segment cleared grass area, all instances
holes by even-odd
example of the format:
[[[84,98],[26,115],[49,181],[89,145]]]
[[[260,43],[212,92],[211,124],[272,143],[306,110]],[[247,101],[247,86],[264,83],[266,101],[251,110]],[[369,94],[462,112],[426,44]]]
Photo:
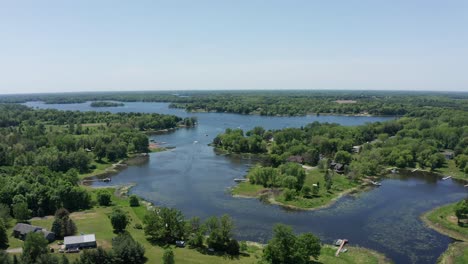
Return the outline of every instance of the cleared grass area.
[[[438,263],[449,264],[463,264],[468,263],[468,227],[462,227],[457,224],[457,219],[454,212],[455,203],[443,206],[434,209],[421,216],[422,220],[431,228],[441,233],[456,239],[464,241],[452,243],[449,247],[438,259]]]
[[[232,189],[231,193],[234,195],[244,196],[251,197],[256,197],[263,191],[268,189],[266,188],[265,188],[261,185],[252,184],[248,182],[241,182]]]
[[[434,229],[439,232],[459,240],[468,241],[468,227],[462,227],[457,224],[457,218],[454,213],[454,208],[456,203],[443,206],[434,209],[426,213],[421,217],[424,222],[430,227]]]
[[[447,160],[447,166],[439,169],[436,171],[444,175],[451,176],[454,178],[459,179],[467,180],[468,182],[468,175],[461,171],[456,165],[454,160]]]
[[[336,248],[331,246],[325,245],[327,246],[322,247],[321,254],[318,260],[312,263],[337,264],[349,264],[353,263],[366,264],[376,264],[393,263],[387,259],[384,255],[368,249],[357,247],[351,247],[345,246],[349,250],[346,252],[341,254],[337,257],[335,257]]]
[[[331,176],[333,183],[332,187],[329,192],[326,190],[325,185],[324,172],[319,171],[319,170],[315,168],[307,171],[305,182],[305,185],[312,187],[313,184],[317,184],[320,186],[318,194],[311,197],[303,197],[299,195],[292,200],[286,201],[282,194],[276,195],[271,195],[274,197],[270,197],[270,202],[303,209],[311,209],[326,206],[346,193],[361,185],[348,179],[344,176],[336,173]],[[234,187],[231,192],[234,195],[248,197],[258,197],[269,189],[259,185],[252,184],[248,182],[243,182]]]

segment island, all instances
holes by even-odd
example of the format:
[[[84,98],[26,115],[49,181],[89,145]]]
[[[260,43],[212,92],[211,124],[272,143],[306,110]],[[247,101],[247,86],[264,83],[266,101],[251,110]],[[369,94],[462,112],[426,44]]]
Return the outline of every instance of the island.
[[[90,106],[93,107],[120,107],[124,106],[124,103],[118,102],[100,101],[93,101],[95,102],[91,102]]]

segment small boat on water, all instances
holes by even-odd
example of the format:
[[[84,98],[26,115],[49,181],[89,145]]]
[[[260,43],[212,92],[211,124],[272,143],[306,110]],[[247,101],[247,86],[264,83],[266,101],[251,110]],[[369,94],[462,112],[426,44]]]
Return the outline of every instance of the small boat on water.
[[[465,185],[464,186],[464,187],[468,187],[468,184],[467,184]]]
[[[381,182],[371,181],[372,184],[376,186],[380,186],[383,184],[379,183]]]
[[[242,182],[246,182],[248,180],[245,178],[237,178],[233,180],[238,183]]]
[[[445,176],[447,177],[443,177],[442,180],[446,180],[452,178],[452,176]]]

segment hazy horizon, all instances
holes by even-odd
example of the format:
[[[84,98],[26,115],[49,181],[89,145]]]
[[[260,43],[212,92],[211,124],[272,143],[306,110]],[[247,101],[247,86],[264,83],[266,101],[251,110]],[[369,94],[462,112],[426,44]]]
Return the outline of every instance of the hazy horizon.
[[[433,0],[397,1],[386,2],[366,0],[334,1],[264,1],[260,0],[242,1],[143,1],[135,2],[103,0],[98,2],[87,0],[77,2],[56,0],[36,1],[3,2],[0,11],[0,94],[50,93],[69,92],[216,90],[330,90],[455,91],[468,91],[468,26],[468,2],[460,0],[442,2]]]

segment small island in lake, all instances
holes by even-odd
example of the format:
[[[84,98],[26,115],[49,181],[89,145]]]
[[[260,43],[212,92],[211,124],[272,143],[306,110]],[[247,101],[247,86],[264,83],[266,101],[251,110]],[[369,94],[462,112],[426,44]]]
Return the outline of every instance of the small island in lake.
[[[124,104],[119,102],[115,102],[101,101],[95,101],[90,104],[91,107],[119,107],[124,106]]]

